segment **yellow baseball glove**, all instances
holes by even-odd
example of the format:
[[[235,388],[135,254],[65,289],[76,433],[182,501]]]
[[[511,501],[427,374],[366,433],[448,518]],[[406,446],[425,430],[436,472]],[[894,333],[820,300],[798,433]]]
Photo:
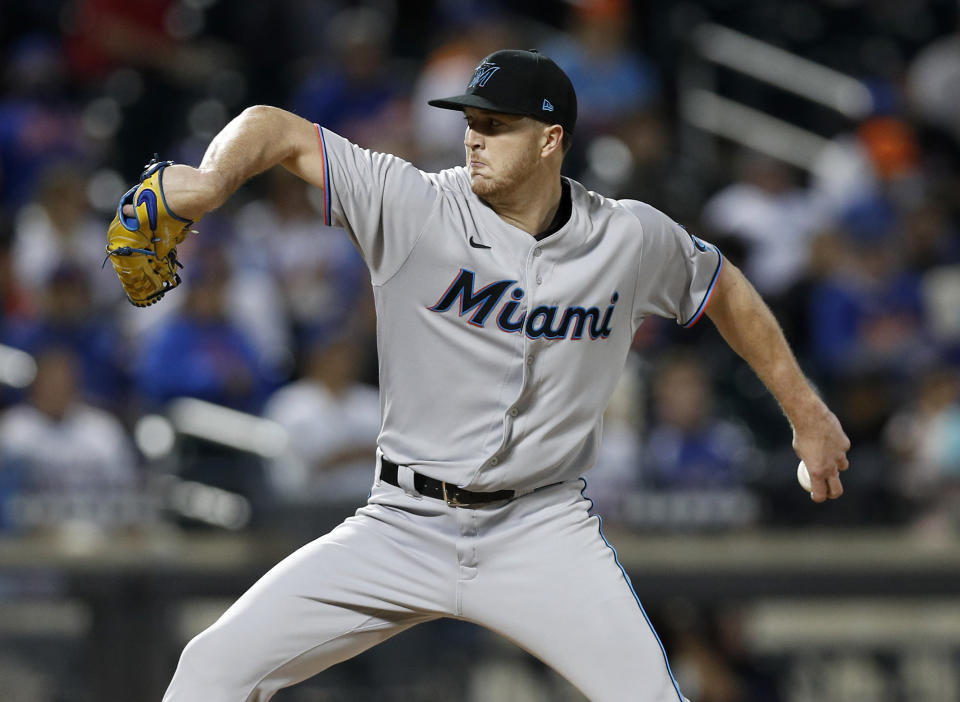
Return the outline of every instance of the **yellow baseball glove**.
[[[176,246],[184,240],[194,222],[175,215],[168,207],[163,192],[163,171],[172,161],[159,162],[155,156],[141,174],[140,183],[121,196],[116,215],[107,231],[106,259],[111,261],[130,302],[137,307],[151,306],[181,282],[176,269],[183,268],[176,256]],[[124,214],[126,204],[134,208],[133,214]]]

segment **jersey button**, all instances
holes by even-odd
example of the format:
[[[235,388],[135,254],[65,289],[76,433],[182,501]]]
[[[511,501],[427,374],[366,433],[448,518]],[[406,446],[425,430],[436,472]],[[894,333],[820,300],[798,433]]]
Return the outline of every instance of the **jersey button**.
[[[526,359],[527,366],[528,365],[533,365],[534,361],[534,356],[532,355],[528,355]]]
[[[519,413],[519,410],[515,407],[514,407],[509,410],[509,415],[512,417],[517,417]]]
[[[534,250],[534,254],[536,257],[540,257],[542,254],[542,249],[538,247]]]
[[[490,459],[489,463],[491,466],[495,466],[499,464],[499,458],[495,456]]]
[[[542,278],[539,274],[536,279],[537,286],[542,284]]]

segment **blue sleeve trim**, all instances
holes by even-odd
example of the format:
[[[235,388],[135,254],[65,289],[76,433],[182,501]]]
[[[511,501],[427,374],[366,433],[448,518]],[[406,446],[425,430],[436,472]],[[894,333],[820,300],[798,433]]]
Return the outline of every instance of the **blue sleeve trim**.
[[[323,165],[324,208],[323,218],[325,226],[331,226],[332,222],[331,209],[330,172],[326,146],[322,128],[317,124],[317,129],[322,151]]]
[[[723,265],[723,256],[716,247],[712,247],[719,257],[718,264],[705,296],[699,307],[690,320],[680,325],[684,328],[688,328],[697,323],[706,309],[711,299]]]

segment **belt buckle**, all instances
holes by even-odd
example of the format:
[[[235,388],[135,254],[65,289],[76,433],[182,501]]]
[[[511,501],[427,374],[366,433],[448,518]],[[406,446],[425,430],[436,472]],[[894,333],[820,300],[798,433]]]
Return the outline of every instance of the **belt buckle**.
[[[461,503],[458,498],[454,495],[448,493],[447,486],[448,484],[444,481],[441,482],[443,499],[449,507],[458,507],[465,506],[465,503]]]

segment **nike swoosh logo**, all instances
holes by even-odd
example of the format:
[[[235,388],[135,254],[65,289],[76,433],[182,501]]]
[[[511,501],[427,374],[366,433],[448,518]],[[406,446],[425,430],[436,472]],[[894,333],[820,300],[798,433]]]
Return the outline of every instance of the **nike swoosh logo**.
[[[491,246],[485,245],[475,241],[473,236],[471,235],[469,239],[469,243],[471,247],[481,249],[491,249]]]

